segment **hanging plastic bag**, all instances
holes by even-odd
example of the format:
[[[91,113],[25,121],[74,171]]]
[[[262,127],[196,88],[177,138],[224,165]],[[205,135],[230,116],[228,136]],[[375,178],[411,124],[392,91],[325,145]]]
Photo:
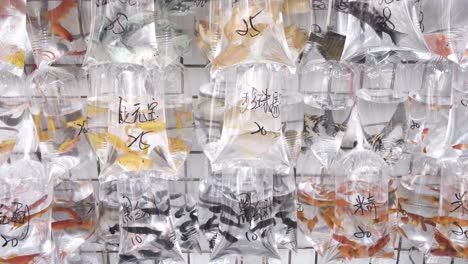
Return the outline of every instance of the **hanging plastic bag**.
[[[176,181],[169,181],[169,187],[171,210],[171,216],[174,221],[174,226],[176,230],[177,239],[179,242],[181,249],[187,250],[193,252],[201,252],[200,243],[200,234],[197,209],[198,205],[196,198],[194,197],[192,193],[186,193],[186,186],[184,182]]]
[[[121,173],[127,171],[147,171],[156,170],[159,174],[172,175],[176,170],[177,166],[172,159],[166,130],[167,126],[165,112],[164,88],[161,84],[160,75],[155,71],[149,72],[143,66],[132,64],[113,64],[111,74],[116,77],[112,84],[112,96],[109,103],[108,124],[108,129],[106,133],[106,140],[111,146],[107,162],[100,175],[101,182],[109,182],[128,175]]]
[[[319,64],[306,64],[301,68],[300,79],[300,84],[301,90],[304,94],[305,109],[304,110],[304,140],[306,147],[313,153],[309,154],[315,156],[325,169],[329,169],[331,162],[340,148],[343,138],[347,130],[352,111],[356,102],[354,88],[355,74],[352,68],[345,64],[333,62],[326,62]]]
[[[164,97],[165,107],[165,113],[167,125],[166,131],[168,139],[169,149],[175,168],[174,167],[175,172],[180,172],[190,152],[192,144],[193,117],[192,116],[193,104],[191,96],[187,94],[186,89],[170,89],[170,84],[177,83],[177,80],[183,76],[183,65],[172,64],[160,72],[153,73],[153,77],[159,74],[163,75],[164,87],[168,87],[167,92]],[[157,78],[152,80],[153,84],[157,82]]]
[[[468,148],[468,139],[466,133],[468,129],[467,125],[464,121],[467,115],[466,110],[468,106],[468,90],[466,73],[467,69],[457,66],[453,66],[451,71],[452,75],[452,94],[450,118],[449,122],[450,124],[446,140],[452,151],[447,151],[447,156],[450,152],[454,152],[458,156],[464,156]],[[443,117],[447,117],[444,114]]]
[[[198,95],[198,99],[195,104],[194,118],[195,124],[195,132],[199,143],[202,146],[215,144],[221,137],[225,111],[226,89],[235,89],[235,80],[229,80],[235,77],[234,70],[232,69],[228,69],[219,72],[210,82],[205,84],[200,87]],[[206,146],[207,149],[210,149],[210,146]]]
[[[427,45],[433,53],[451,60],[456,63],[463,63],[464,52],[468,41],[468,36],[466,24],[468,21],[466,15],[461,11],[468,7],[466,1],[460,0],[452,0],[442,1],[428,0],[419,2],[419,11],[421,15],[421,31],[422,31]]]
[[[86,180],[78,180],[74,179],[68,175],[69,171],[60,165],[52,163],[48,168],[52,178],[55,179],[54,194],[54,202],[52,212],[52,228],[54,240],[57,245],[58,255],[61,260],[73,255],[85,241],[91,238],[95,233],[98,222],[99,216],[98,197],[92,181]]]
[[[47,263],[53,263],[54,255],[54,244],[51,239],[51,226],[53,187],[51,179],[47,174],[44,167],[40,162],[30,159],[24,159],[12,163],[7,166],[0,167],[0,236],[2,247],[0,254],[0,263],[28,263],[37,261]]]
[[[284,31],[287,42],[291,56],[292,60],[295,61],[297,60],[304,49],[306,44],[311,26],[311,0],[284,0],[281,12],[283,16]]]
[[[27,1],[28,27],[28,31],[35,59],[37,65],[44,63],[50,64],[54,62],[67,63],[81,63],[83,56],[86,52],[86,45],[84,37],[83,30],[81,26],[79,0],[65,0],[57,1],[42,0],[38,1]]]
[[[225,167],[230,167],[234,164],[241,166],[253,166],[274,168],[277,172],[288,173],[289,165],[287,145],[282,131],[281,114],[281,90],[284,80],[281,71],[274,69],[272,65],[248,65],[237,69],[237,78],[236,89],[226,90],[226,103],[223,127],[221,139],[209,149],[205,148],[205,152],[212,163],[214,170],[219,170]]]
[[[449,122],[449,113],[452,108],[451,97],[452,90],[451,84],[452,78],[451,67],[448,62],[439,60],[427,63],[421,70],[423,71],[422,82],[420,88],[410,93],[409,102],[409,129],[408,140],[416,147],[416,151],[421,151],[426,155],[430,157],[437,158],[441,157],[444,153],[445,140],[447,135]],[[453,113],[462,113],[458,111],[460,104],[456,104]]]
[[[342,59],[359,61],[367,52],[378,52],[394,50],[404,50],[413,52],[407,55],[417,55],[422,58],[425,54],[420,54],[428,51],[419,28],[419,23],[415,23],[413,16],[414,3],[406,0],[398,1],[373,1],[358,0],[349,2],[348,33]]]
[[[393,166],[397,163],[403,151],[408,129],[408,91],[404,82],[396,82],[396,64],[389,62],[381,62],[381,63],[365,65],[363,68],[363,80],[360,88],[357,92],[357,110],[361,127],[365,138],[371,149],[378,153],[387,163]]]
[[[288,175],[284,175],[278,174],[273,176],[273,214],[275,217],[275,225],[273,229],[276,244],[293,250],[297,250],[297,229],[296,198],[296,190],[293,171]]]
[[[329,61],[340,61],[345,45],[348,29],[348,18],[349,4],[348,0],[312,0],[312,31],[308,39],[309,43],[302,60],[311,63],[322,63],[324,60]]]
[[[427,253],[431,247],[433,238],[435,231],[436,222],[434,221],[438,216],[440,190],[441,170],[440,166],[436,160],[432,158],[423,156],[422,154],[416,154],[412,161],[411,173],[402,177],[398,190],[398,213],[399,219],[398,223],[399,227],[398,230],[401,236],[409,240],[411,244],[423,253]]]
[[[205,17],[199,19],[198,24],[197,41],[200,48],[206,53],[208,58],[212,63],[212,71],[215,72],[225,67],[256,62],[277,63],[293,67],[298,51],[294,57],[290,51],[283,21],[283,12],[285,4],[283,0],[262,0],[258,1],[244,0],[238,1],[231,0],[227,1],[210,1],[207,6]],[[297,36],[297,46],[301,48],[303,35],[299,27],[295,28],[291,27],[287,30],[290,35],[289,42],[293,47]],[[296,8],[292,6],[287,10],[291,16],[293,13],[303,12],[303,8]],[[298,0],[300,6],[308,1]],[[293,23],[287,26],[294,26]],[[291,1],[291,6],[295,3]]]
[[[84,64],[88,65],[113,62],[143,64],[153,61],[156,56],[156,50],[153,46],[156,42],[154,15],[154,1],[145,0],[143,1],[111,1],[100,0],[93,5],[91,31],[89,38],[88,49]]]
[[[120,238],[119,257],[121,262],[131,262],[150,259],[160,261],[166,260],[183,261],[182,254],[176,239],[176,235],[170,214],[171,208],[167,181],[156,179],[154,175],[150,172],[139,172],[138,176],[133,173],[124,179],[118,182],[118,193],[120,204]]]
[[[0,3],[0,48],[1,51],[0,56],[0,71],[7,71],[19,76],[23,75],[23,70],[25,63],[25,54],[27,34],[25,29],[26,23],[26,1],[24,0],[11,1],[7,0],[2,0]]]
[[[337,261],[374,258],[383,259],[392,259],[394,255],[393,241],[391,237],[395,230],[389,222],[390,214],[388,207],[388,194],[389,168],[385,161],[372,151],[366,150],[354,150],[335,163],[334,167],[336,200],[335,214],[336,220],[333,234],[334,244],[327,254],[326,261]]]
[[[211,253],[211,261],[233,255],[248,255],[265,256],[278,259],[280,258],[278,252],[273,233],[276,222],[273,214],[273,181],[272,169],[257,169],[249,167],[241,167],[224,170],[222,173],[223,193],[222,207],[219,217],[219,229],[214,248]]]
[[[32,91],[31,106],[31,111],[39,140],[39,145],[43,159],[46,163],[54,182],[53,234],[59,242],[59,256],[62,261],[74,251],[91,236],[94,232],[98,217],[97,197],[91,179],[98,177],[97,160],[92,148],[86,136],[86,118],[84,101],[77,95],[77,82],[75,76],[61,69],[50,67],[43,65],[29,77],[28,84]]]
[[[336,223],[339,227],[339,223],[335,215],[335,180],[333,175],[329,174],[327,168],[323,166],[316,155],[309,151],[301,155],[298,165],[298,173],[302,176],[297,178],[297,192],[298,206],[297,211],[298,227],[312,245],[315,251],[322,256],[323,256],[329,247],[332,240],[332,232]]]
[[[466,229],[468,228],[468,218],[466,213],[468,209],[466,206],[467,198],[467,181],[466,174],[467,162],[465,158],[447,159],[442,161],[442,170],[440,186],[440,193],[439,216],[435,218],[436,228],[432,246],[431,245],[430,254],[427,263],[439,263],[454,258],[463,262],[468,259],[467,254],[468,242]]]

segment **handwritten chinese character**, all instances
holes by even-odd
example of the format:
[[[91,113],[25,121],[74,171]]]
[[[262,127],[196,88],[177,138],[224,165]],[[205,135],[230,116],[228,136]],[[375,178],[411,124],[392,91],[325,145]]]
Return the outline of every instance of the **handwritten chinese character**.
[[[143,140],[144,136],[151,132],[141,132],[138,136],[128,135],[129,137],[133,139],[133,141],[128,145],[129,149],[133,145],[138,142],[138,148],[141,150],[145,150],[149,148],[150,146],[150,144],[145,143]]]
[[[373,210],[375,211],[375,214],[377,214],[377,210],[375,202],[373,195],[372,195],[369,193],[368,197],[358,195],[356,199],[357,204],[352,205],[357,208],[354,212],[355,215],[359,210],[361,213],[361,215],[364,215],[364,211],[366,210],[370,212]]]
[[[266,113],[270,113],[274,118],[278,118],[280,114],[280,107],[279,94],[277,91],[270,95],[268,88],[264,90],[259,94],[257,89],[253,88],[252,89],[249,95],[248,91],[244,93],[241,102],[241,108],[240,112],[243,113],[248,110],[252,110],[261,109]]]
[[[466,190],[463,194],[462,196],[461,193],[455,193],[455,196],[456,200],[450,204],[456,206],[451,212],[454,212],[460,209],[462,209],[462,212],[464,215],[465,211],[468,211],[468,208],[465,207],[465,203],[464,198],[467,192]]]
[[[141,103],[136,103],[132,106],[137,108],[134,111],[130,113],[127,110],[127,106],[124,105],[125,102],[128,102],[123,98],[119,96],[119,124],[134,124],[138,122],[143,123],[154,121],[159,117],[156,114],[155,110],[158,104],[153,97],[152,102],[148,104],[146,109],[141,109]]]

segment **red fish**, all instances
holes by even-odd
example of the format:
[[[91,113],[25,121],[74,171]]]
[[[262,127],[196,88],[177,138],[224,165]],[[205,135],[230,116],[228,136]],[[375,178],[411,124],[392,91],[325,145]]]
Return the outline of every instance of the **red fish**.
[[[21,256],[17,256],[5,259],[0,258],[0,263],[11,264],[29,264],[35,258],[41,254],[32,254],[34,255]]]
[[[73,40],[73,37],[69,31],[60,24],[61,20],[74,8],[78,5],[77,4],[75,0],[63,0],[58,6],[48,12],[47,16],[50,22],[51,22],[51,26],[52,32],[58,35],[64,39],[70,42]]]
[[[370,257],[371,257],[380,252],[390,241],[390,234],[388,234],[383,237],[377,240],[376,244],[368,248],[368,253]]]
[[[428,34],[424,36],[426,42],[430,49],[437,54],[443,57],[447,58],[449,55],[454,54],[454,50],[447,35],[443,33],[434,33],[432,34]]]
[[[457,144],[451,147],[454,149],[459,150],[464,150],[468,149],[468,144]]]

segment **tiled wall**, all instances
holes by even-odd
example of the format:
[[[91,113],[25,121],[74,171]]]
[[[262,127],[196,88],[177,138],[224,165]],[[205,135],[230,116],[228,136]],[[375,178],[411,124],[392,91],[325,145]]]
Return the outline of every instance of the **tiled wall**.
[[[296,264],[310,264],[325,263],[316,254],[302,234],[298,234],[299,241],[297,253],[286,249],[280,249],[281,260],[269,259],[265,257],[250,257],[244,256],[231,258],[222,263],[244,264],[242,263],[254,264],[273,263]],[[191,47],[181,60],[185,70],[182,75],[181,84],[183,89],[195,99],[196,99],[199,87],[208,81],[208,75],[206,66],[207,61],[193,42]],[[190,192],[196,196],[200,179],[204,177],[205,165],[206,160],[200,146],[195,143],[193,149],[185,165],[184,174],[180,181],[183,182],[186,191]],[[118,263],[118,255],[116,250],[112,248],[108,248],[104,245],[92,242],[89,242],[81,247],[80,258],[73,263],[92,264],[99,263],[114,264]],[[395,248],[395,253],[396,259],[390,263],[413,264],[420,264],[425,263],[422,254],[410,248],[409,244],[403,239],[398,239]],[[192,253],[184,252],[184,257],[187,264],[203,264],[209,262],[209,253],[207,244],[202,237],[203,245],[201,253]],[[195,20],[193,14],[182,18],[178,18],[178,22],[182,23],[188,31],[193,31]],[[66,67],[73,71],[77,71],[81,66],[76,64],[74,65],[59,65],[62,67]],[[462,264],[462,261],[447,260],[449,261],[438,263],[447,263]],[[86,90],[81,90],[77,92],[86,97]],[[31,59],[26,71],[30,71],[32,66],[32,61]],[[90,1],[81,1],[85,6],[89,6]],[[145,261],[144,264],[155,263],[154,261]],[[354,261],[351,263],[367,263],[363,261]],[[94,180],[97,185],[97,178]],[[372,263],[380,263],[376,261]],[[194,137],[194,142],[197,142]]]

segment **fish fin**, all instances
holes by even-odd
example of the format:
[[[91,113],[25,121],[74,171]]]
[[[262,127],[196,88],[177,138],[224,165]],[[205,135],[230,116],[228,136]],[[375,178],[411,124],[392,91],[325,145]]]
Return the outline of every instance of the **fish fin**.
[[[388,33],[394,44],[398,44],[407,34],[396,31],[393,31]]]
[[[61,37],[66,40],[70,42],[74,41],[73,40],[73,38],[72,34],[59,23],[53,23],[51,24],[52,30],[53,32]]]

